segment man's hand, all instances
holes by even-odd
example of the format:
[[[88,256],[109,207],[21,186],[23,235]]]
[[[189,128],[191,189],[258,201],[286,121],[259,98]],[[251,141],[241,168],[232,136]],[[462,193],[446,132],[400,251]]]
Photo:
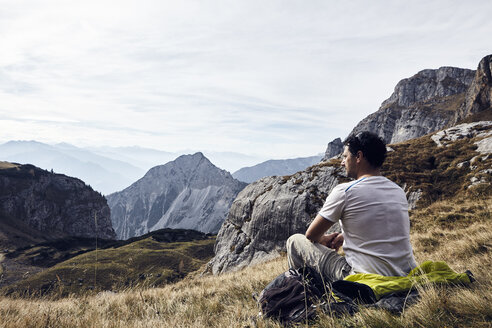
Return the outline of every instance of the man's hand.
[[[337,250],[337,252],[341,245],[342,246],[344,239],[343,234],[339,233],[333,233],[328,235],[324,235],[320,238],[319,243],[327,247]]]

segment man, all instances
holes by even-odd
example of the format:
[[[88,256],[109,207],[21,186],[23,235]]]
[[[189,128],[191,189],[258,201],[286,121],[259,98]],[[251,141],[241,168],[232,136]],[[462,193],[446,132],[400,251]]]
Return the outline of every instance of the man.
[[[322,208],[305,233],[291,236],[287,242],[288,263],[290,268],[297,268],[307,265],[319,271],[330,282],[342,279],[349,274],[358,273],[374,273],[386,276],[403,276],[416,266],[409,238],[409,228],[408,205],[404,191],[397,185],[381,175],[380,170],[386,156],[386,146],[379,136],[369,132],[363,132],[356,136],[350,136],[345,140],[342,164],[346,170],[347,176],[357,180],[347,183],[342,183],[335,187],[327,198]],[[336,221],[339,221],[342,233],[324,234]],[[338,255],[337,251],[342,244],[345,256]]]

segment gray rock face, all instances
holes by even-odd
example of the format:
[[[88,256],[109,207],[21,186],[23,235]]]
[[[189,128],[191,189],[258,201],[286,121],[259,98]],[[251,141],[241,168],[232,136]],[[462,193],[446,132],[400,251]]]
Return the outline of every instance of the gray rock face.
[[[58,233],[72,236],[89,237],[96,237],[114,240],[116,236],[110,221],[110,210],[104,197],[78,179],[59,174],[54,174],[31,165],[19,165],[0,170],[0,216],[13,218],[32,228],[49,236]]]
[[[290,235],[304,232],[323,204],[327,196],[342,176],[341,168],[320,164],[288,177],[267,177],[248,185],[233,202],[227,218],[219,231],[215,248],[215,257],[208,265],[214,274],[237,269],[278,256],[280,252],[285,251],[285,242]]]
[[[468,138],[480,137],[484,138],[478,143],[476,143],[478,147],[476,151],[482,154],[487,154],[491,152],[489,148],[490,139],[492,135],[492,131],[489,129],[492,125],[492,121],[481,121],[477,122],[460,124],[444,130],[438,132],[431,136],[431,139],[435,142],[438,147],[442,147],[446,146],[450,143],[460,140]]]
[[[310,157],[280,160],[269,160],[251,167],[245,167],[233,173],[233,177],[241,181],[249,183],[256,181],[264,177],[273,176],[289,175],[305,169],[310,166],[320,161],[321,156],[312,156]]]
[[[492,104],[492,55],[488,55],[481,60],[479,64],[472,84],[466,93],[464,109],[460,114],[461,118],[491,108]]]
[[[326,161],[331,158],[338,155],[343,152],[343,144],[341,138],[337,138],[329,142],[323,158],[322,161]]]
[[[383,102],[379,110],[365,118],[355,127],[351,133],[357,133],[367,130],[377,133],[388,143],[395,143],[418,137],[441,129],[456,122],[457,118],[457,113],[464,102],[465,94],[475,77],[475,71],[471,70],[451,67],[442,67],[436,70],[423,70],[412,77],[403,80],[398,83],[392,95]]]
[[[381,107],[385,107],[389,105],[397,105],[401,107],[408,107],[416,103],[426,101],[435,98],[441,98],[465,92],[471,84],[475,76],[475,72],[473,70],[451,67],[442,67],[436,70],[429,69],[423,70],[412,77],[402,80],[397,84],[393,93],[390,97],[382,103]]]
[[[184,155],[169,163],[150,169],[145,176],[124,190],[107,196],[109,205],[111,209],[111,219],[118,238],[123,239],[141,235],[150,231],[163,228],[173,228],[192,229],[210,233],[216,233],[225,219],[231,204],[238,193],[247,185],[236,180],[227,172],[216,167],[200,152],[193,155]]]

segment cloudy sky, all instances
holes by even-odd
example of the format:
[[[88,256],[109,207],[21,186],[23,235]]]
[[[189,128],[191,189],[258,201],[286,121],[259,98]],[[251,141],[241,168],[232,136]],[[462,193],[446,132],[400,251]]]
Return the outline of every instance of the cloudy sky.
[[[453,66],[475,69],[480,59],[492,52],[492,0],[423,1],[247,0],[200,0],[78,1],[0,0],[0,142],[11,140],[35,140],[48,143],[67,142],[79,146],[139,146],[171,151],[187,149],[207,151],[231,151],[262,156],[266,159],[308,156],[323,152],[328,142],[337,137],[345,137],[359,120],[378,109],[382,101],[390,96],[397,82],[423,69]]]

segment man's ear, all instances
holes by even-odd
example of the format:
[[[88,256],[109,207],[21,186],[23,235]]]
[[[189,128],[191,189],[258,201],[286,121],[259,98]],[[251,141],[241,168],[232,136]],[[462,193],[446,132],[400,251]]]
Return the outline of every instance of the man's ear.
[[[364,156],[362,151],[359,150],[356,155],[357,162],[360,162]]]

